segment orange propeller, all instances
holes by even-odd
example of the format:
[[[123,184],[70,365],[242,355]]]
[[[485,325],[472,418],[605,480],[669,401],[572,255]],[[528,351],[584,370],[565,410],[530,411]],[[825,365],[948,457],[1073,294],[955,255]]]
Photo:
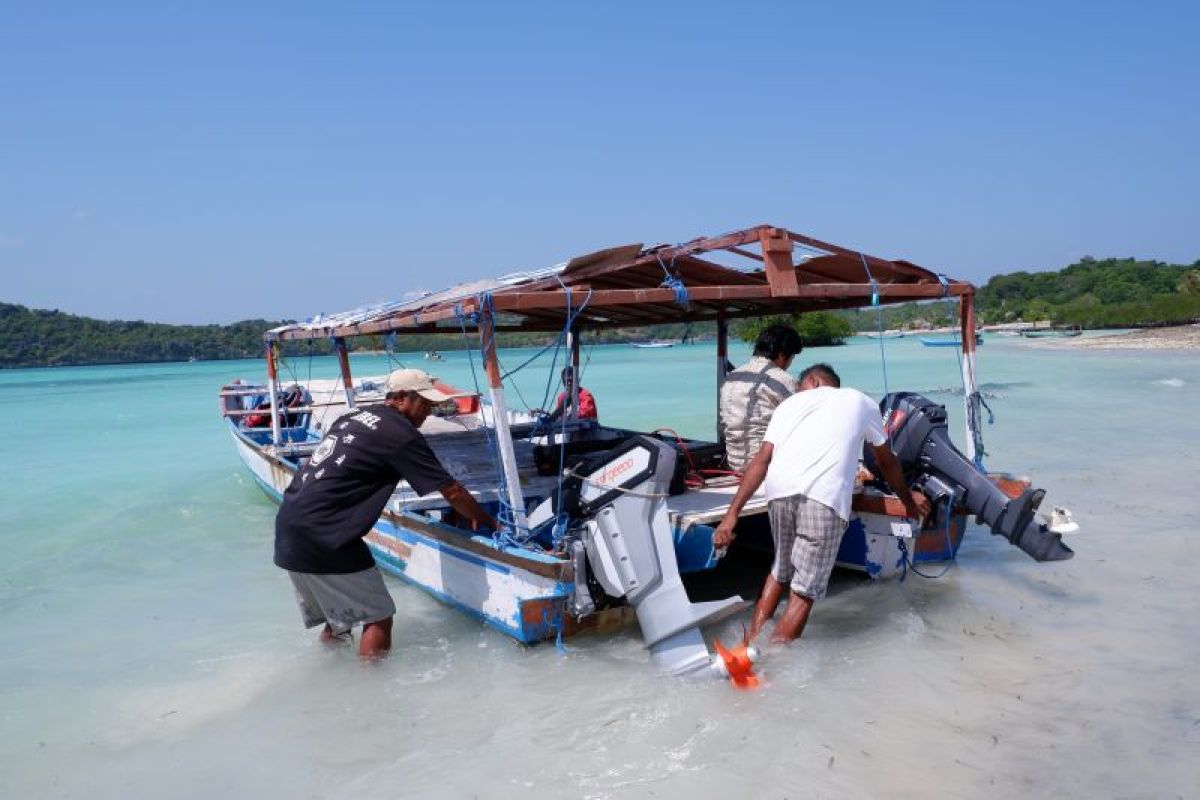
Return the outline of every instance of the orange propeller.
[[[757,660],[758,656],[756,649],[749,645],[744,636],[743,642],[731,650],[725,647],[718,639],[713,641],[720,660],[715,665],[718,671],[728,676],[735,687],[744,690],[759,688],[760,680],[753,672],[753,663]]]

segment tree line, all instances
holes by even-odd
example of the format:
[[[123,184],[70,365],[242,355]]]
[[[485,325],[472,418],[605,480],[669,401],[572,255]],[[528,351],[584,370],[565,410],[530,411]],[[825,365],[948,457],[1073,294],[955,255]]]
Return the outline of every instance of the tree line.
[[[1187,265],[1130,259],[1083,259],[1057,272],[1017,272],[994,276],[976,292],[977,317],[982,324],[1045,320],[1091,328],[1128,327],[1183,323],[1200,319],[1200,261]],[[263,354],[262,332],[290,321],[247,320],[225,325],[175,325],[137,321],[104,321],[53,310],[30,309],[20,305],[0,303],[0,368],[16,367],[257,358]],[[795,325],[809,346],[839,344],[855,332],[886,328],[926,328],[957,323],[957,302],[933,301],[864,309],[734,321],[731,334],[751,342],[766,325],[780,320]],[[607,329],[587,334],[589,342],[610,343],[654,339],[708,338],[715,334],[714,322]],[[395,342],[406,351],[449,350],[463,347],[460,333],[403,336]],[[501,347],[541,346],[553,342],[555,333],[503,332],[496,338]],[[333,350],[328,339],[284,343],[286,356],[326,355]],[[353,338],[350,343],[355,350],[383,350],[388,344],[382,336]]]

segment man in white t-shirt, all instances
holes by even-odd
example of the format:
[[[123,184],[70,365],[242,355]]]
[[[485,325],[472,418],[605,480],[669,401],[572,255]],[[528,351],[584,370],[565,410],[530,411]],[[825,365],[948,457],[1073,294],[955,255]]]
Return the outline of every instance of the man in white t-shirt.
[[[764,481],[776,556],[755,611],[749,638],[754,638],[776,610],[786,585],[791,589],[788,605],[771,639],[787,643],[800,637],[814,602],[824,596],[843,533],[847,527],[855,478],[864,443],[871,445],[884,478],[903,503],[909,516],[918,522],[930,512],[927,499],[910,491],[898,462],[887,443],[880,412],[874,401],[855,389],[841,388],[838,374],[827,364],[816,364],[801,372],[799,391],[777,406],[766,431],[761,448],[747,466],[739,490],[714,534],[714,546],[724,548],[735,538],[734,529],[744,504]]]

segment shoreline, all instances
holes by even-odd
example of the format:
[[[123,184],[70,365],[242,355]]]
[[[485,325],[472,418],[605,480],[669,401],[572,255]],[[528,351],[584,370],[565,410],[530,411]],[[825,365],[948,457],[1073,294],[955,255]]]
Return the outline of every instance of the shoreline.
[[[1142,329],[1119,333],[1063,339],[1039,340],[1037,346],[1058,349],[1143,350],[1168,350],[1179,351],[1200,350],[1200,324],[1185,325]]]

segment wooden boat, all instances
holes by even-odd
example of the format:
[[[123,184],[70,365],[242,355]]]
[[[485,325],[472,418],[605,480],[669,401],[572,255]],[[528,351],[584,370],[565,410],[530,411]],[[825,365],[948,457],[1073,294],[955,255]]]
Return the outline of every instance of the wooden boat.
[[[1082,329],[1078,326],[1052,326],[1052,327],[1024,329],[1020,333],[1022,337],[1029,338],[1061,338],[1076,337],[1082,335]]]
[[[955,337],[936,338],[932,337],[919,337],[921,344],[926,347],[949,347],[962,348],[962,339]],[[983,336],[977,333],[975,337],[975,344],[980,346],[983,342]]]
[[[725,373],[729,322],[733,318],[951,296],[959,299],[963,347],[962,368],[967,425],[964,455],[972,476],[981,465],[980,397],[975,379],[974,287],[903,261],[889,261],[778,228],[762,225],[664,248],[631,244],[591,253],[548,268],[466,284],[422,297],[281,326],[265,333],[267,382],[230,384],[220,390],[220,408],[238,454],[263,492],[278,502],[296,471],[342,414],[361,413],[380,400],[381,379],[356,379],[350,372],[347,337],[423,333],[444,322],[477,334],[489,396],[463,398],[425,423],[426,437],[450,472],[487,508],[507,521],[504,530],[482,535],[458,526],[440,495],[420,497],[402,481],[366,540],[380,567],[525,644],[638,621],[648,648],[663,669],[681,673],[707,664],[708,652],[699,630],[746,605],[733,589],[719,588],[716,600],[692,601],[685,579],[713,571],[722,559],[711,538],[736,489],[736,480],[707,473],[723,459],[723,444],[615,428],[566,414],[551,427],[509,412],[493,334],[502,331],[564,331],[569,362],[580,375],[580,342],[586,330],[697,319],[715,321],[717,396]],[[949,494],[941,520],[913,531],[898,499],[869,486],[854,498],[852,518],[836,563],[884,579],[919,565],[954,558],[965,533],[968,509]],[[283,343],[317,338],[333,338],[342,378],[284,390],[276,365]],[[748,503],[738,524],[738,548],[770,548],[765,502],[760,496]],[[1002,484],[1006,495],[1028,497],[1028,483]],[[746,268],[728,267],[705,255],[748,262]],[[670,264],[676,286],[662,286],[663,264]]]

